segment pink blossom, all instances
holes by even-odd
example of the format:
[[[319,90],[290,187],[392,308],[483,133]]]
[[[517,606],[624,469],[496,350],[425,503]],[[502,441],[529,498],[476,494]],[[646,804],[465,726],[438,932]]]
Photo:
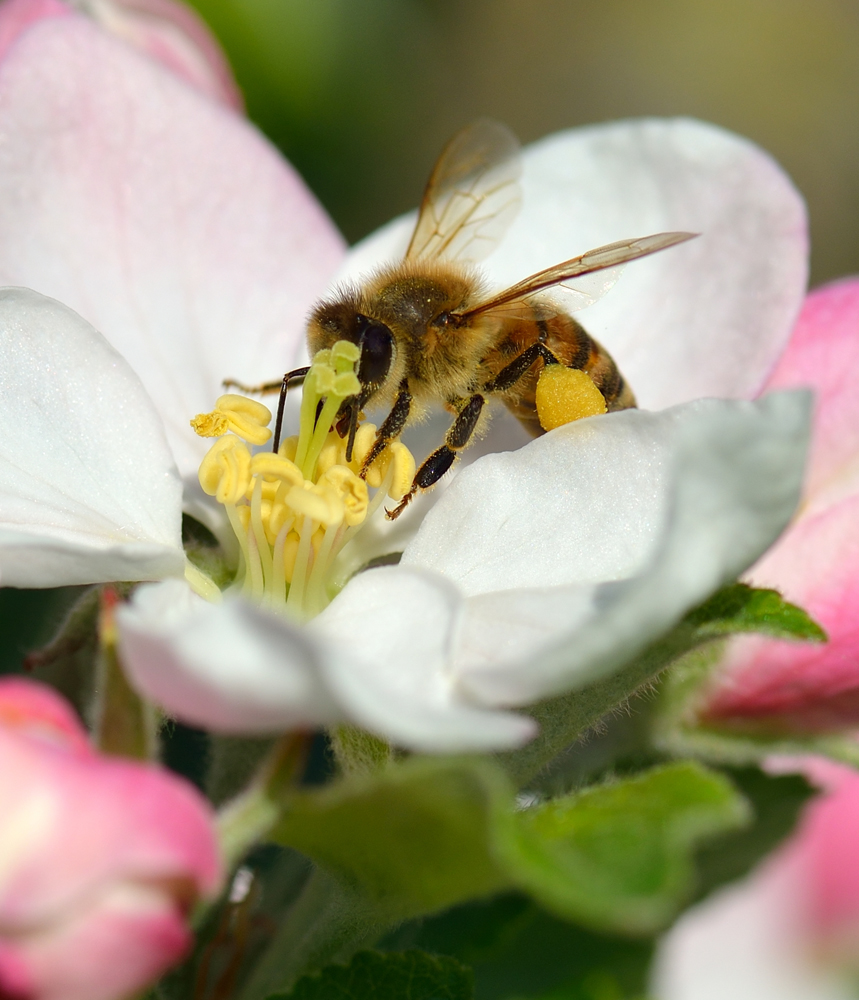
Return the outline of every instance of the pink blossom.
[[[5,0],[0,9],[0,57],[4,56],[20,35],[37,22],[46,19],[74,15],[75,7],[87,14],[107,31],[165,67],[208,97],[239,111],[243,110],[243,99],[220,45],[200,17],[189,7],[175,0],[71,0],[67,3],[57,0]]]
[[[157,767],[99,755],[88,744],[85,732],[69,707],[53,690],[21,678],[0,679],[0,937],[0,996],[24,1000],[112,1000],[142,988],[183,955],[192,939],[184,917],[197,899],[214,894],[220,882],[220,865],[209,808],[191,786]]]
[[[660,1000],[813,1000],[847,1000],[855,995],[850,984],[850,972],[855,972],[859,927],[859,852],[854,848],[859,837],[859,775],[849,768],[822,761],[802,761],[801,768],[825,793],[809,804],[793,836],[749,878],[722,891],[685,913],[664,939],[656,957],[652,994]]]
[[[724,664],[724,672],[703,713],[708,723],[738,727],[761,726],[779,730],[826,731],[859,723],[859,392],[859,279],[847,279],[815,291],[808,297],[788,347],[763,390],[810,384],[817,392],[812,450],[803,503],[791,528],[749,573],[752,584],[776,588],[788,599],[804,607],[826,630],[830,639],[824,646],[745,637],[732,640]]]

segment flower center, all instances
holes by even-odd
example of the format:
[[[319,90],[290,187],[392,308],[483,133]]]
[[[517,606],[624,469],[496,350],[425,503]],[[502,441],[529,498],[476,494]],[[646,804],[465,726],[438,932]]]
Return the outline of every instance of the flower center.
[[[363,464],[376,438],[376,426],[365,422],[357,428],[351,460],[346,460],[347,443],[333,428],[342,403],[361,391],[355,368],[361,354],[356,344],[342,341],[316,355],[304,383],[298,435],[284,439],[276,451],[251,451],[270,440],[271,410],[257,401],[233,393],[220,396],[212,413],[198,415],[190,423],[199,435],[217,438],[200,465],[199,478],[203,490],[223,505],[240,546],[240,563],[233,586],[261,605],[303,621],[318,613],[332,600],[337,558],[387,497],[398,501],[408,491],[415,471],[415,459],[401,442],[392,442],[362,476]]]

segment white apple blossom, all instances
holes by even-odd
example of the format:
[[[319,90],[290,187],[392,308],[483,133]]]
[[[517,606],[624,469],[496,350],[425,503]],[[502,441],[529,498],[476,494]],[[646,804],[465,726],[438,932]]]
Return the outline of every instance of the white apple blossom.
[[[631,266],[621,284],[587,314],[588,330],[609,348],[644,407],[675,406],[664,412],[628,411],[563,427],[519,450],[476,460],[430,503],[418,504],[393,527],[368,525],[355,562],[405,548],[402,565],[360,574],[305,628],[235,601],[207,605],[176,579],[143,589],[119,616],[126,665],[139,688],[183,719],[230,731],[266,731],[347,718],[401,744],[427,750],[491,748],[519,744],[535,732],[531,720],[506,710],[602,677],[754,560],[786,525],[798,496],[807,428],[807,400],[801,393],[742,403],[762,384],[790,331],[804,291],[807,253],[804,208],[790,182],[767,156],[744,140],[699,122],[643,120],[560,133],[525,151],[522,214],[487,265],[488,281],[503,284],[602,243],[671,229],[702,232],[700,239]],[[22,586],[182,575],[177,478],[158,426],[159,418],[185,487],[185,507],[214,526],[218,523],[194,482],[204,447],[188,428],[188,418],[211,405],[224,376],[253,383],[275,376],[303,354],[302,316],[342,257],[339,238],[295,176],[248,124],[72,15],[30,27],[0,63],[0,283],[27,286],[77,311],[17,290],[5,294],[2,420],[5,436],[0,574],[5,583]],[[398,220],[349,254],[339,273],[351,277],[396,254],[411,222]],[[469,457],[523,440],[511,420],[499,418],[486,443]],[[89,323],[125,358],[152,399],[149,404],[135,377]],[[97,487],[87,508],[88,478]]]

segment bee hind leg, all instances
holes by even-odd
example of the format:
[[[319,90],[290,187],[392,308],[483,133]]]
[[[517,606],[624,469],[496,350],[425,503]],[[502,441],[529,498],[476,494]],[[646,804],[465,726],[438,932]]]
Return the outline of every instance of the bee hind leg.
[[[432,453],[422,464],[417,471],[409,491],[392,511],[386,511],[388,519],[393,520],[399,516],[419,490],[425,490],[435,485],[452,466],[460,450],[467,446],[477,426],[485,401],[485,396],[476,393],[467,400],[449,429],[445,439],[445,444]]]

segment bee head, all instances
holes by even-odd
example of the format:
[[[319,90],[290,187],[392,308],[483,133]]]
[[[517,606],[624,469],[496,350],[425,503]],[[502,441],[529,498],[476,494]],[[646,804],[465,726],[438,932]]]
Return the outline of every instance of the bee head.
[[[390,328],[381,322],[361,314],[350,301],[337,301],[320,304],[311,315],[308,330],[308,345],[311,355],[324,348],[329,348],[338,341],[345,340],[356,344],[361,352],[356,374],[363,389],[357,403],[360,408],[385,384],[391,369],[394,351],[394,338]]]

